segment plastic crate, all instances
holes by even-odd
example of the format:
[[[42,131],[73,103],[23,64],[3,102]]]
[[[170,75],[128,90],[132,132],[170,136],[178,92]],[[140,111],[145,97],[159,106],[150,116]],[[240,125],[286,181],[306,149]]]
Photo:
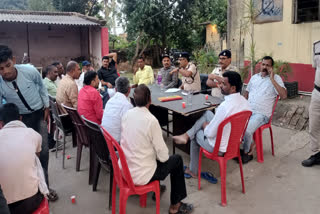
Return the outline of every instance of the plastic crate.
[[[298,82],[296,81],[292,82],[284,82],[284,84],[287,90],[287,98],[293,98],[297,96],[298,96]]]

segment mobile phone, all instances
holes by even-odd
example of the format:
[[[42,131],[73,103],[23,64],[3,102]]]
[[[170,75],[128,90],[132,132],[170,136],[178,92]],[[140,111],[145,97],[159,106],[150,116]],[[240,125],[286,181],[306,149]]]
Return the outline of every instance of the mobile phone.
[[[206,105],[211,106],[212,105],[211,102],[208,101],[203,104]]]

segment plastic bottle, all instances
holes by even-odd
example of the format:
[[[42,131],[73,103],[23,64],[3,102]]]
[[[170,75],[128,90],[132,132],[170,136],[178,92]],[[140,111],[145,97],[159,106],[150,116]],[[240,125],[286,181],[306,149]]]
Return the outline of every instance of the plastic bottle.
[[[158,85],[160,85],[162,81],[162,75],[160,71],[158,72],[157,81]]]

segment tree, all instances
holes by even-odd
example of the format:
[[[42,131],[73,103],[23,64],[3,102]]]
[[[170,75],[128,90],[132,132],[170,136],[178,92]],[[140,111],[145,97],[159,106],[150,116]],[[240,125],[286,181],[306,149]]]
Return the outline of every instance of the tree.
[[[19,10],[25,10],[27,7],[27,0],[2,0],[1,4],[0,5],[0,9]]]
[[[99,16],[99,12],[101,11],[102,7],[102,6],[99,0],[66,0],[68,1],[62,0],[52,0],[53,5],[56,10],[66,12],[77,12],[85,15],[92,16]]]
[[[28,9],[34,11],[53,11],[56,9],[53,7],[52,0],[28,0]]]

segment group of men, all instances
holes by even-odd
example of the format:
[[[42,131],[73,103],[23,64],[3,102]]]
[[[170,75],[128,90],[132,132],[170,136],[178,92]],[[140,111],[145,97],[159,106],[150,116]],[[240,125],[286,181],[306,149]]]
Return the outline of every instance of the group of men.
[[[105,128],[120,144],[125,154],[130,171],[135,185],[144,185],[154,180],[164,180],[170,173],[171,185],[171,204],[168,213],[189,213],[193,212],[193,205],[181,202],[187,197],[185,181],[185,176],[197,177],[199,153],[200,146],[211,153],[214,149],[218,126],[225,118],[240,111],[249,110],[253,112],[248,124],[243,143],[242,162],[246,163],[252,160],[254,147],[252,137],[257,128],[268,122],[277,96],[284,100],[288,96],[281,78],[273,72],[274,60],[267,55],[262,59],[260,72],[252,76],[242,97],[242,81],[237,69],[231,65],[231,51],[225,50],[219,54],[219,66],[208,76],[207,85],[212,88],[212,95],[225,99],[216,110],[215,114],[210,111],[205,112],[192,128],[182,135],[172,137],[177,144],[186,144],[190,139],[191,143],[190,162],[189,167],[184,168],[183,161],[180,155],[169,156],[168,149],[163,138],[161,128],[155,116],[150,113],[149,108],[151,104],[151,93],[147,85],[154,83],[154,74],[151,66],[146,65],[143,57],[138,58],[138,68],[134,75],[132,86],[126,77],[119,77],[116,67],[117,55],[114,53],[102,58],[102,67],[96,73],[87,60],[82,63],[82,74],[78,62],[73,61],[67,62],[65,75],[63,65],[58,62],[47,67],[45,71],[45,77],[43,81],[38,71],[32,65],[16,65],[11,49],[6,46],[0,46],[0,107],[4,97],[6,102],[0,109],[0,120],[3,127],[0,131],[0,138],[9,140],[0,142],[0,171],[8,171],[14,174],[25,161],[29,161],[30,173],[34,185],[27,189],[16,189],[16,182],[21,182],[20,178],[14,179],[0,175],[0,183],[3,193],[6,198],[10,211],[18,210],[27,207],[32,211],[31,202],[35,206],[41,202],[42,198],[37,185],[40,178],[35,175],[34,167],[36,155],[40,152],[39,157],[48,185],[48,148],[46,132],[43,128],[49,116],[49,104],[48,95],[55,97],[58,104],[62,104],[78,110],[79,114]],[[199,72],[194,64],[190,62],[189,53],[180,53],[178,69],[172,66],[168,54],[162,57],[163,68],[160,70],[164,87],[168,88],[179,87],[187,91],[199,92],[201,89]],[[231,128],[228,124],[224,130],[219,150],[219,155],[223,156],[227,149]],[[21,148],[25,148],[19,158],[15,156],[1,155],[3,151],[9,154],[15,153]],[[136,88],[133,93],[134,107],[128,99],[132,87]],[[27,134],[35,137],[20,141]],[[182,85],[178,85],[179,73],[182,77]],[[54,198],[56,193],[51,189],[49,196]],[[100,83],[103,89],[99,89]]]

